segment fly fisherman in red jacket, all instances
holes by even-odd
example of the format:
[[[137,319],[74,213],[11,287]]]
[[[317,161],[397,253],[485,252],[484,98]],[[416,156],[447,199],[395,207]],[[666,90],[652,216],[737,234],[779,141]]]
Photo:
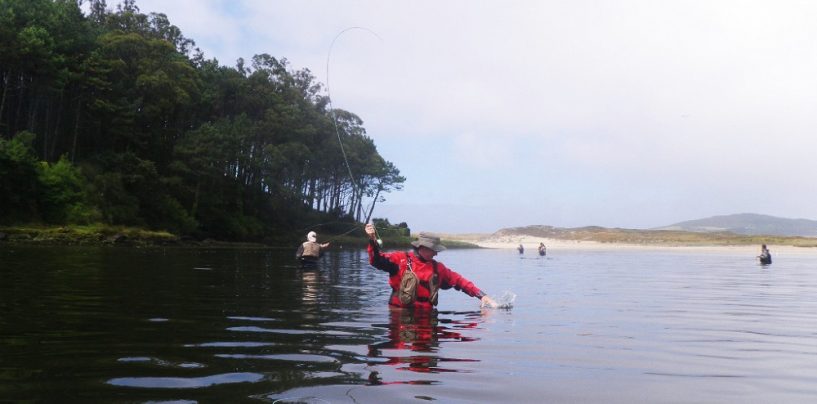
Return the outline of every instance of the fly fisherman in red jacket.
[[[411,307],[418,309],[431,310],[437,303],[437,290],[454,288],[481,300],[483,306],[496,307],[496,302],[467,279],[434,259],[438,252],[445,250],[438,237],[425,233],[420,233],[418,239],[412,242],[413,252],[406,252],[398,251],[390,253],[381,253],[376,238],[375,230],[373,224],[367,224],[365,228],[367,234],[370,239],[368,246],[369,261],[375,268],[389,273],[389,283],[392,289],[392,294],[389,300],[389,305],[396,307]],[[416,288],[410,288],[411,281],[407,281],[407,272],[414,272]]]

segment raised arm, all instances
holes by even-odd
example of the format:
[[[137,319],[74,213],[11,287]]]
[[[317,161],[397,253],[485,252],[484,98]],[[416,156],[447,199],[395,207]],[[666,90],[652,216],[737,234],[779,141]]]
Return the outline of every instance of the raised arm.
[[[376,238],[374,227],[372,224],[367,224],[365,230],[369,238],[367,249],[369,257],[369,263],[376,268],[383,271],[388,272],[390,276],[399,272],[399,266],[395,263],[389,260],[387,255],[381,253]]]

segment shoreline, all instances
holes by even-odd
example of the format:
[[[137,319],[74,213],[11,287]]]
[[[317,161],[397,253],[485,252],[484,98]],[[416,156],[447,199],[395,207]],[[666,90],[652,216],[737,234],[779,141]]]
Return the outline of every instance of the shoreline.
[[[297,236],[283,233],[271,235],[263,240],[251,241],[234,241],[207,239],[200,240],[163,231],[151,230],[135,227],[102,225],[98,224],[82,226],[73,225],[63,226],[27,225],[19,226],[0,226],[0,245],[95,245],[99,246],[112,245],[139,247],[157,246],[164,247],[239,248],[288,248],[299,240]],[[462,234],[440,234],[444,244],[449,248],[460,249],[465,248],[516,249],[520,243],[531,253],[535,253],[540,242],[545,244],[549,252],[561,250],[596,251],[629,250],[664,250],[704,252],[708,251],[717,252],[731,251],[749,255],[758,255],[763,239],[758,237],[756,242],[744,242],[732,243],[728,240],[712,240],[687,243],[680,241],[641,242],[584,240],[546,237],[518,234],[514,235]],[[765,243],[773,253],[817,255],[817,247],[810,245],[801,246],[783,243],[771,237]],[[365,247],[366,241],[353,236],[337,235],[328,232],[322,234],[336,246]],[[410,238],[388,240],[389,248],[409,248]]]
[[[95,246],[104,247],[108,246],[142,248],[152,247],[171,248],[204,248],[295,249],[303,241],[300,235],[289,232],[271,234],[259,240],[228,240],[209,238],[196,238],[191,236],[175,234],[164,230],[154,230],[138,227],[100,224],[84,225],[65,225],[55,226],[36,224],[32,225],[0,226],[0,247],[20,245],[41,246]],[[367,241],[363,238],[326,232],[321,234],[327,240],[338,246],[359,247],[365,248]],[[409,245],[409,238],[395,240],[390,243],[397,246]]]
[[[583,240],[569,240],[528,236],[505,236],[497,238],[478,239],[470,238],[458,238],[454,235],[449,235],[447,239],[475,244],[481,248],[496,249],[510,249],[515,250],[521,243],[527,252],[536,253],[539,242],[544,243],[549,253],[560,250],[597,251],[628,250],[664,250],[706,252],[736,252],[759,255],[760,244],[730,245],[706,244],[697,245],[681,244],[650,244],[603,242]],[[795,254],[806,254],[817,255],[817,248],[766,243],[772,253]]]

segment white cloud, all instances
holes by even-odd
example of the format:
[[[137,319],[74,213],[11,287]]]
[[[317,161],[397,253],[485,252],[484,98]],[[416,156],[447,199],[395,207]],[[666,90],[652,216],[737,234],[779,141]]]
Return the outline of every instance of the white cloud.
[[[506,212],[527,209],[526,218],[538,212],[519,201],[534,200],[559,216],[545,216],[555,223],[655,226],[695,217],[743,211],[817,218],[817,210],[808,201],[817,199],[817,188],[803,183],[815,169],[817,90],[817,3],[786,1],[657,2],[653,1],[525,1],[509,3],[483,1],[411,2],[347,1],[191,1],[160,2],[142,0],[139,7],[167,12],[171,21],[223,63],[262,52],[289,59],[295,68],[307,67],[324,83],[328,46],[340,31],[356,25],[376,32],[380,39],[363,30],[349,31],[336,41],[331,60],[331,89],[335,106],[360,114],[380,150],[410,178],[404,192],[389,196],[395,205],[429,199],[437,205],[480,204],[483,220],[510,221]],[[547,175],[547,187],[530,187],[532,177],[515,173]],[[431,175],[423,165],[435,160],[437,175]],[[765,185],[771,190],[768,194],[756,191]],[[428,143],[440,150],[426,150]]]

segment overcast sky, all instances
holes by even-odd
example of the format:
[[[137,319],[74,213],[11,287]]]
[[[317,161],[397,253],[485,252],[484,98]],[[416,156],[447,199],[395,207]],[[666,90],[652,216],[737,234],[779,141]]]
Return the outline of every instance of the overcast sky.
[[[142,12],[162,12],[205,52],[225,66],[261,53],[288,59],[295,69],[309,68],[321,83],[327,81],[327,58],[333,38],[353,26],[336,40],[329,59],[330,89],[334,106],[359,114],[382,156],[396,165],[407,179],[404,190],[387,195],[387,202],[377,205],[374,216],[409,224],[413,231],[492,232],[502,227],[543,224],[567,227],[594,225],[645,229],[715,215],[749,212],[785,217],[817,219],[817,66],[817,2],[809,1],[398,1],[136,0]]]

